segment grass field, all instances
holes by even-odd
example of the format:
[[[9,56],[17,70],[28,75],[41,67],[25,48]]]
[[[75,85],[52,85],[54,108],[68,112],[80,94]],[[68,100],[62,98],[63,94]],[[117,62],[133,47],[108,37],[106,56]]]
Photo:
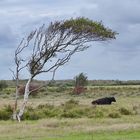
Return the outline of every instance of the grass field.
[[[77,119],[46,119],[35,121],[25,121],[20,123],[9,121],[1,121],[0,124],[0,140],[16,140],[20,139],[29,140],[139,140],[140,138],[140,121],[139,116],[129,116],[118,119],[110,119],[106,118],[98,119],[89,119],[85,118]]]
[[[118,111],[120,108],[124,108],[133,113],[126,113],[120,115],[120,117],[109,117],[105,115],[102,117],[96,117],[91,118],[86,116],[78,118],[63,118],[57,117],[49,118],[45,118],[33,121],[25,120],[20,123],[9,120],[7,121],[0,121],[0,140],[140,140],[140,86],[98,86],[94,87],[90,86],[85,94],[77,95],[73,95],[70,93],[70,89],[62,89],[62,90],[55,88],[49,88],[51,89],[41,91],[38,96],[34,97],[30,97],[28,105],[29,106],[35,107],[41,104],[49,104],[59,108],[64,103],[71,99],[77,100],[79,102],[79,106],[88,107],[92,108],[91,101],[100,97],[109,96],[115,96],[117,102],[109,106],[97,106],[96,109],[98,109],[106,114],[112,112]],[[1,100],[0,105],[2,107],[9,104],[13,104],[14,100],[14,97],[12,93],[15,90],[10,88],[4,90],[6,97],[1,93],[0,100]],[[21,99],[18,101],[21,102]],[[93,110],[95,109],[93,106]]]

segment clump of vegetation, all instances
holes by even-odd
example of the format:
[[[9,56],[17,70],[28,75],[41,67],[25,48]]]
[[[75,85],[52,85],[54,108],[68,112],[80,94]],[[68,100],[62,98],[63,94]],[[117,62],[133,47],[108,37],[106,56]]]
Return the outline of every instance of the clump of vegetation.
[[[11,118],[13,111],[12,107],[9,105],[5,106],[0,110],[0,120],[9,120]]]
[[[132,115],[133,113],[129,110],[123,107],[122,106],[119,110],[119,111],[121,114],[122,115]]]
[[[30,93],[31,91],[30,95],[35,96],[39,93],[39,87],[41,86],[37,85],[30,84],[29,89]],[[25,90],[25,86],[20,86],[18,91],[20,95],[24,95]]]
[[[113,118],[120,118],[122,116],[117,112],[111,112],[113,113],[109,113],[108,116],[108,117]]]
[[[67,86],[62,84],[63,85],[61,85],[56,88],[56,92],[63,92],[67,90]]]
[[[140,114],[140,104],[136,105],[135,104],[132,108],[133,111],[135,115]]]
[[[78,105],[79,103],[79,101],[72,99],[68,100],[65,104],[65,105],[69,104]]]
[[[85,92],[86,88],[85,87],[88,83],[88,79],[86,75],[83,73],[81,73],[75,77],[75,86],[73,92],[75,94],[80,94],[84,92]]]
[[[86,109],[87,113],[87,117],[90,118],[101,118],[105,116],[105,112],[101,109],[97,108],[88,108]]]
[[[0,81],[0,91],[4,90],[3,89],[8,87],[8,85],[5,80],[1,80],[3,81]]]

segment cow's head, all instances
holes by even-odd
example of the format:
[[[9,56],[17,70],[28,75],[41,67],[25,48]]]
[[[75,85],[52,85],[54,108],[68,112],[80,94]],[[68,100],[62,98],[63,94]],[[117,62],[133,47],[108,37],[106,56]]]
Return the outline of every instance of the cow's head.
[[[115,97],[110,97],[110,98],[112,102],[116,102],[116,101]]]

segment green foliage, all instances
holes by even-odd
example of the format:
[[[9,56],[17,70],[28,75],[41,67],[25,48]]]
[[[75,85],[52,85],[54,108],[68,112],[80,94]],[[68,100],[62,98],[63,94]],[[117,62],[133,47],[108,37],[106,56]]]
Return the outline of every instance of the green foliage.
[[[70,101],[65,102],[65,104],[63,104],[63,106],[64,110],[68,110],[76,107],[79,105],[79,102],[73,99],[68,100]]]
[[[55,80],[53,80],[49,81],[49,83],[47,85],[47,86],[52,87],[56,86],[56,84]]]
[[[105,116],[104,113],[104,111],[98,108],[88,108],[86,109],[87,113],[87,117],[90,118],[101,118]]]
[[[56,92],[63,92],[67,90],[67,86],[65,85],[61,85],[56,88]]]
[[[58,116],[60,113],[60,109],[57,109],[59,108],[52,106],[54,105],[45,104],[44,105],[40,105],[35,108],[33,108],[29,106],[26,111],[24,115],[23,114],[23,119],[26,120],[36,120],[44,118],[49,118],[58,117]]]
[[[108,117],[113,118],[120,118],[122,116],[117,112],[111,112],[113,113],[109,113],[108,116]]]
[[[6,105],[8,106],[4,106],[1,110],[0,108],[0,120],[9,120],[11,118],[13,111],[12,107],[10,105]]]
[[[68,110],[64,110],[62,113],[60,117],[65,118],[80,118],[84,115],[81,114],[83,114],[83,110],[75,108],[69,110],[68,108]]]
[[[68,100],[65,104],[66,105],[70,104],[74,105],[78,105],[79,103],[79,101],[72,99]]]
[[[101,106],[93,107],[93,106],[91,107],[79,104],[78,101],[72,100],[70,100],[61,105],[57,106],[46,104],[41,104],[34,108],[30,106],[28,106],[24,114],[22,119],[25,120],[36,120],[46,118],[101,118],[105,117],[114,118],[121,118],[122,115],[133,115],[131,111],[122,107],[118,109],[114,109],[110,110],[109,108],[105,108]],[[0,110],[0,120],[8,120],[11,118],[13,111],[10,105],[6,106],[5,106],[1,109]]]
[[[119,111],[121,114],[122,115],[132,115],[133,113],[129,110],[123,107],[122,106],[119,110]]]
[[[103,22],[99,22],[93,21],[87,18],[81,17],[74,19],[73,18],[69,20],[64,21],[62,25],[61,23],[61,30],[72,30],[70,31],[74,34],[86,34],[86,36],[87,38],[93,40],[91,39],[95,40],[94,39],[99,37],[104,40],[111,38],[115,38],[115,35],[118,34],[110,29],[106,28],[105,28],[103,24],[101,23]]]
[[[8,85],[5,80],[1,80],[3,81],[0,81],[0,91],[4,90],[3,89],[8,87]]]
[[[27,111],[25,112],[22,119],[25,120],[37,120],[42,118],[43,116],[42,112],[41,114],[38,112],[34,110],[35,111],[29,111],[31,112]]]
[[[88,83],[88,77],[83,73],[81,73],[75,77],[75,87],[80,86],[86,86]]]

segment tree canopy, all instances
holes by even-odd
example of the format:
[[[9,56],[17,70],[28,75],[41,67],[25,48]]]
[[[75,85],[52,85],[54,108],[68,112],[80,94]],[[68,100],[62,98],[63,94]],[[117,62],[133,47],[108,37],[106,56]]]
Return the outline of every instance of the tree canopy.
[[[81,18],[72,19],[61,21],[57,21],[53,23],[52,23],[47,27],[44,25],[42,26],[38,29],[34,31],[29,35],[27,39],[27,43],[34,39],[33,53],[32,54],[29,62],[28,65],[30,72],[33,76],[33,77],[43,72],[49,72],[50,70],[54,70],[66,63],[76,51],[77,52],[83,51],[89,47],[89,42],[96,41],[104,41],[112,39],[115,39],[116,32],[112,31],[111,29],[105,28],[103,24],[100,22],[95,22],[86,18]],[[43,69],[45,64],[51,62],[52,65],[50,65],[47,69]]]

